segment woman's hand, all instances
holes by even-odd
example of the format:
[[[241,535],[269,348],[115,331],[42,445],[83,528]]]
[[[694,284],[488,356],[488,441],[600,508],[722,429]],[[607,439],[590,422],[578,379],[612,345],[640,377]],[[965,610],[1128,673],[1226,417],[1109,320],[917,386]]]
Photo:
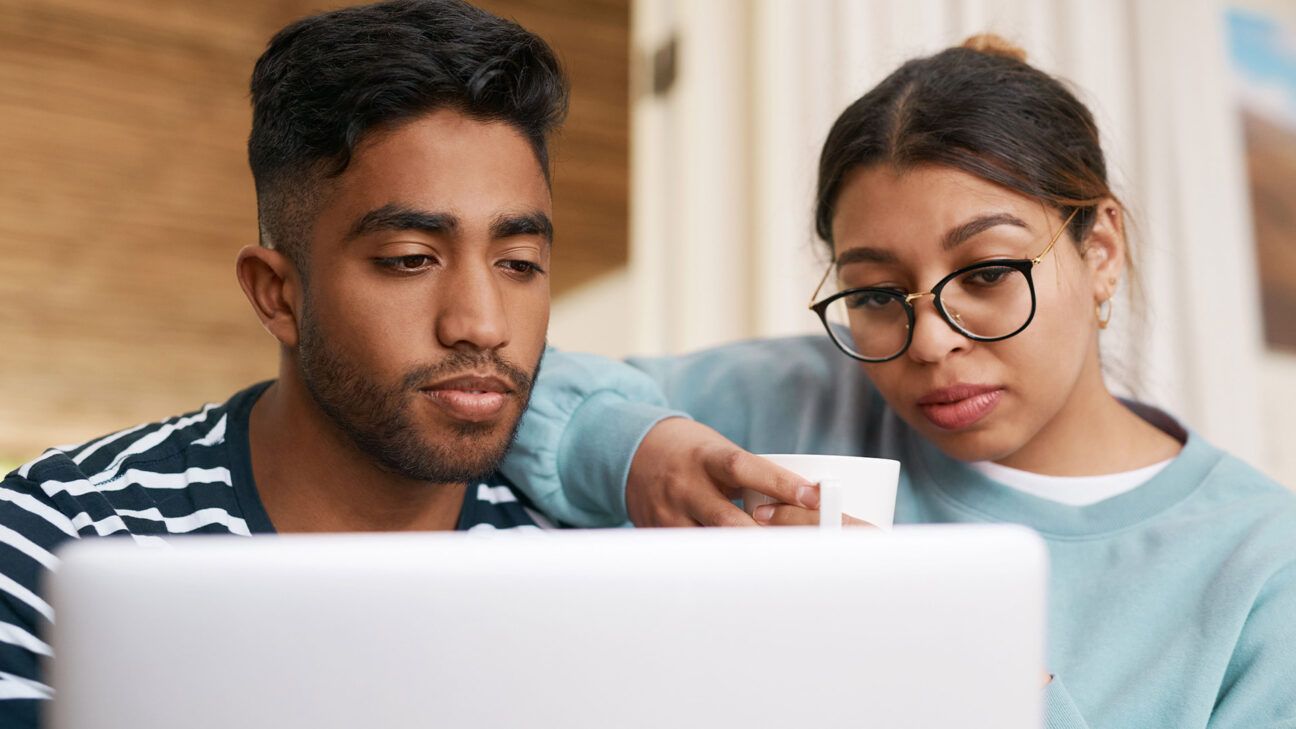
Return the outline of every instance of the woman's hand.
[[[734,526],[818,524],[819,489],[802,477],[742,449],[710,428],[687,419],[672,418],[663,421],[650,430],[633,458],[626,488],[626,505],[631,520],[639,527]],[[740,497],[743,489],[751,489],[782,503],[757,509],[758,519],[752,518],[730,502]],[[843,523],[864,524],[848,517]],[[759,517],[764,514],[770,515],[763,523]]]
[[[786,504],[767,504],[756,508],[753,515],[756,523],[763,526],[817,526],[820,522],[819,511]],[[842,515],[842,526],[850,526],[875,527],[871,523],[846,515]]]

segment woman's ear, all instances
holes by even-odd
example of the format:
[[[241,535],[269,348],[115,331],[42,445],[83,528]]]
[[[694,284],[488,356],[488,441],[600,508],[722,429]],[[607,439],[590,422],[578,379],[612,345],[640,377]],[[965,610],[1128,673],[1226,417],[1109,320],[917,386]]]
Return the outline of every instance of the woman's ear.
[[[265,329],[285,347],[296,348],[298,341],[298,314],[302,299],[301,294],[300,276],[294,263],[284,253],[257,245],[243,247],[239,252],[236,265],[236,272],[240,285]]]
[[[1096,304],[1107,301],[1114,295],[1126,263],[1126,245],[1122,207],[1116,200],[1109,198],[1098,203],[1095,212],[1095,221],[1082,246],[1082,256],[1088,270],[1093,289],[1094,300]]]

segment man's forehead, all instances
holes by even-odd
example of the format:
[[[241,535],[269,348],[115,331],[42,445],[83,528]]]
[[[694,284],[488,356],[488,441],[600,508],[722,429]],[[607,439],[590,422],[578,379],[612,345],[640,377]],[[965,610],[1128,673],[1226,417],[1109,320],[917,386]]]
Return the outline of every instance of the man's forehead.
[[[465,163],[484,165],[510,175],[525,174],[547,180],[533,141],[512,124],[499,120],[485,120],[468,116],[451,109],[440,109],[417,117],[370,131],[357,144],[347,171],[371,172],[373,168],[389,169],[429,163],[450,174]]]
[[[466,227],[493,226],[497,220],[531,218],[547,238],[552,234],[552,200],[548,184],[531,143],[506,123],[475,120],[453,112],[437,112],[383,132],[360,146],[347,169],[333,181],[318,220],[320,231],[331,237],[353,238],[359,233],[398,228],[449,231]]]

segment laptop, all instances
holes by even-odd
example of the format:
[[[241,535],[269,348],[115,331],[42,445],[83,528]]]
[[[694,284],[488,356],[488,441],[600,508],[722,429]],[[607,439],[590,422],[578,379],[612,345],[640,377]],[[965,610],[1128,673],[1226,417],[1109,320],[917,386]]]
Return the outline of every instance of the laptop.
[[[1026,529],[1003,526],[931,527],[826,532],[813,529],[639,530],[527,533],[293,536],[258,538],[193,537],[162,548],[142,548],[124,540],[86,540],[69,547],[48,589],[57,615],[48,674],[57,693],[48,718],[53,729],[198,729],[517,728],[585,729],[691,727],[718,729],[873,727],[1036,729],[1041,725],[1044,658],[1046,555],[1041,539]]]

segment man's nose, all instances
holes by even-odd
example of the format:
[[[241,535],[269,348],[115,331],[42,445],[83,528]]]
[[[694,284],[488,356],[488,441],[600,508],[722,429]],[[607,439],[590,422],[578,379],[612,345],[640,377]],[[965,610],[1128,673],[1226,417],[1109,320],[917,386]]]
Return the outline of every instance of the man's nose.
[[[486,262],[460,263],[447,272],[452,274],[444,279],[445,287],[439,292],[435,334],[442,346],[452,349],[495,350],[507,344],[509,339],[509,328],[498,277],[492,267]]]

